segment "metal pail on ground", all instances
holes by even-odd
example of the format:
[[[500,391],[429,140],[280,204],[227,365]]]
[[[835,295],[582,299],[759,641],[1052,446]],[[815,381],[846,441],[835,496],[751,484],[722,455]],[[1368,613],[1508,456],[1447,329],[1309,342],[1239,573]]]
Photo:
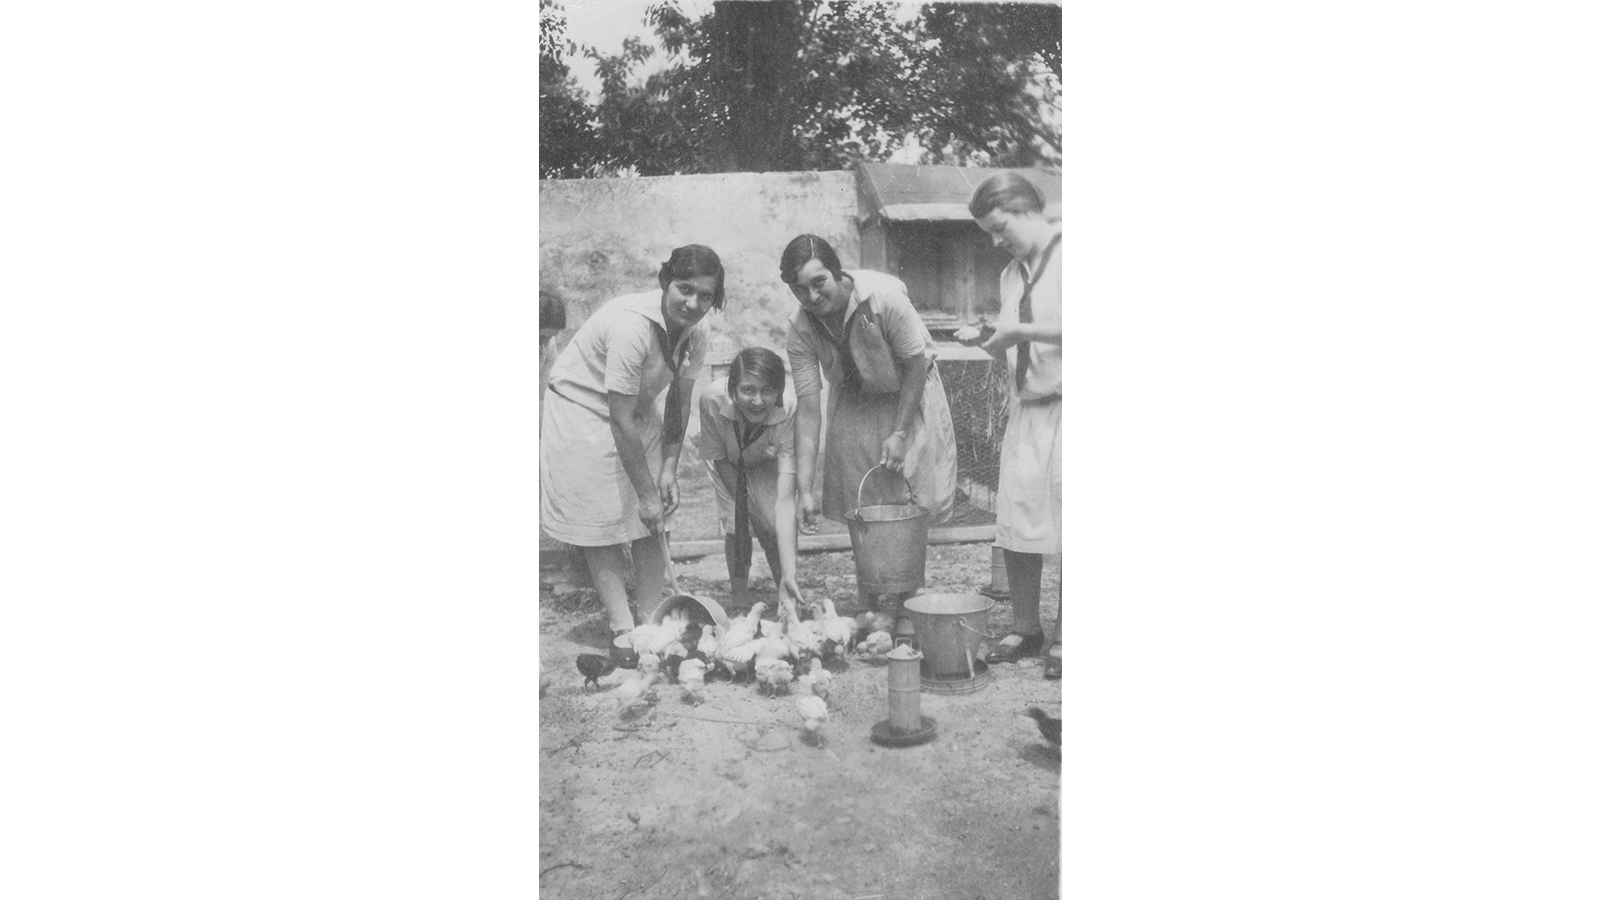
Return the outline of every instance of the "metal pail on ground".
[[[976,661],[980,643],[988,638],[987,616],[995,604],[993,600],[979,594],[952,594],[921,594],[906,600],[902,608],[911,617],[916,631],[918,648],[923,655],[925,668],[935,676],[959,676],[976,677]]]
[[[908,497],[905,503],[868,506],[861,506],[861,491],[872,472],[883,467],[879,465],[867,470],[858,489],[858,507],[846,516],[859,585],[863,591],[872,594],[906,593],[924,586],[929,522],[929,510],[915,503],[909,481],[905,479]]]

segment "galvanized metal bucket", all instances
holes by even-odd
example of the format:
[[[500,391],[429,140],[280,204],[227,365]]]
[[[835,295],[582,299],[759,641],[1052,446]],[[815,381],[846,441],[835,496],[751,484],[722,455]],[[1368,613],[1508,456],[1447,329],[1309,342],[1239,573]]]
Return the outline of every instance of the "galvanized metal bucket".
[[[923,653],[925,670],[936,676],[954,676],[977,677],[976,657],[980,643],[989,638],[987,631],[987,616],[995,604],[994,600],[979,594],[949,594],[921,594],[905,601],[903,608],[912,620],[916,631],[918,648]]]
[[[865,472],[858,490],[858,507],[846,516],[860,589],[869,594],[905,593],[924,586],[929,524],[929,510],[917,504],[909,482],[902,474],[907,490],[906,503],[862,506],[862,490],[872,472],[884,467],[880,464]]]

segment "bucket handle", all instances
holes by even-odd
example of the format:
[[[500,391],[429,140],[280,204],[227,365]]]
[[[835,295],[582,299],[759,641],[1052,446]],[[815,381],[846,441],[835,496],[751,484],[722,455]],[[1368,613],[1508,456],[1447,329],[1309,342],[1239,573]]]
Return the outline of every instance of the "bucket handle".
[[[890,471],[881,463],[867,470],[862,479],[858,487],[857,510],[862,509],[862,492],[867,479],[873,471],[881,468],[886,471]],[[916,503],[914,492],[911,484],[904,474],[900,472],[900,476],[905,484],[907,489],[908,502],[912,504]],[[857,517],[860,518],[858,511]]]
[[[973,666],[973,645],[967,641],[962,641],[962,650],[966,650],[966,677],[978,677],[978,666]],[[987,641],[994,641],[994,637],[986,631],[979,631],[971,625],[966,625],[966,617],[955,617],[955,625],[965,629]]]
[[[994,636],[982,631],[980,631],[966,624],[966,620],[963,615],[957,619],[958,626],[977,635],[986,640],[994,640]]]

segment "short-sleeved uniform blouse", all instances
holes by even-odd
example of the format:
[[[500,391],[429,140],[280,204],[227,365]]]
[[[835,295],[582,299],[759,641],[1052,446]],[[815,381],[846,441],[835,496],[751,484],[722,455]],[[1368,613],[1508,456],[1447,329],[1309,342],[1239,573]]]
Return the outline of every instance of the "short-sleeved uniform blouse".
[[[775,530],[776,486],[779,473],[795,473],[795,424],[792,411],[779,405],[768,409],[761,424],[767,427],[742,453],[750,496],[749,509],[759,528],[769,533]],[[735,461],[739,456],[739,428],[745,422],[727,394],[707,390],[699,399],[700,432],[697,441],[697,448],[708,469],[717,498],[720,517],[725,533],[734,534],[735,516],[733,485],[723,483],[713,464],[718,460]]]
[[[899,372],[896,361],[918,361],[927,367],[921,405],[910,426],[906,448],[905,475],[918,502],[930,510],[930,524],[943,523],[953,508],[956,479],[955,437],[948,402],[933,357],[932,336],[910,300],[904,282],[890,275],[866,270],[846,270],[855,287],[846,311],[851,355],[861,377],[861,390],[853,393],[844,389],[845,374],[836,344],[815,329],[810,317],[801,309],[791,315],[786,345],[798,398],[821,392],[824,376],[830,388],[824,457],[822,513],[839,522],[861,502],[891,502],[860,493],[866,476],[878,464],[882,444],[894,430],[898,414]],[[898,502],[905,494],[896,477],[880,474],[881,486]]]
[[[646,457],[653,478],[660,475],[662,448],[662,419],[656,400],[675,377],[663,352],[660,335],[665,333],[660,290],[616,297],[596,310],[567,344],[551,368],[544,404],[540,444],[541,526],[552,538],[580,546],[605,546],[640,539],[650,534],[638,517],[638,498],[623,469],[610,428],[608,392],[638,396],[636,419],[645,441]],[[693,378],[702,368],[710,323],[704,320],[682,332],[672,352],[683,359],[678,377]]]

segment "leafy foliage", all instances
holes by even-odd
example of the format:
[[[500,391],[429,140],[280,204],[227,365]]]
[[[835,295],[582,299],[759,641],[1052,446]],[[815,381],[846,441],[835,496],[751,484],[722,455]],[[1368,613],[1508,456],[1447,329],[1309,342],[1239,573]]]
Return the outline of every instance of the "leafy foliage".
[[[607,56],[585,47],[601,81],[601,97],[586,120],[570,102],[577,95],[561,63],[562,90],[549,100],[541,88],[542,142],[541,174],[549,177],[629,171],[644,175],[738,171],[793,171],[849,168],[856,160],[882,161],[916,140],[928,162],[1022,165],[1059,159],[1058,99],[1061,70],[1060,7],[1047,4],[929,4],[910,20],[901,15],[902,5],[884,0],[720,2],[703,19],[691,20],[673,0],[663,0],[646,15],[669,64],[641,80],[633,74],[652,58],[653,48],[637,37],[626,40],[621,55]],[[541,36],[541,80],[549,77],[544,66],[547,34]]]
[[[590,164],[597,135],[591,121],[593,113],[581,93],[564,60],[576,51],[576,46],[565,37],[565,17],[559,5],[551,0],[541,0],[540,13],[539,63],[540,94],[539,101],[540,149],[539,169],[542,178],[577,177],[585,173]]]

